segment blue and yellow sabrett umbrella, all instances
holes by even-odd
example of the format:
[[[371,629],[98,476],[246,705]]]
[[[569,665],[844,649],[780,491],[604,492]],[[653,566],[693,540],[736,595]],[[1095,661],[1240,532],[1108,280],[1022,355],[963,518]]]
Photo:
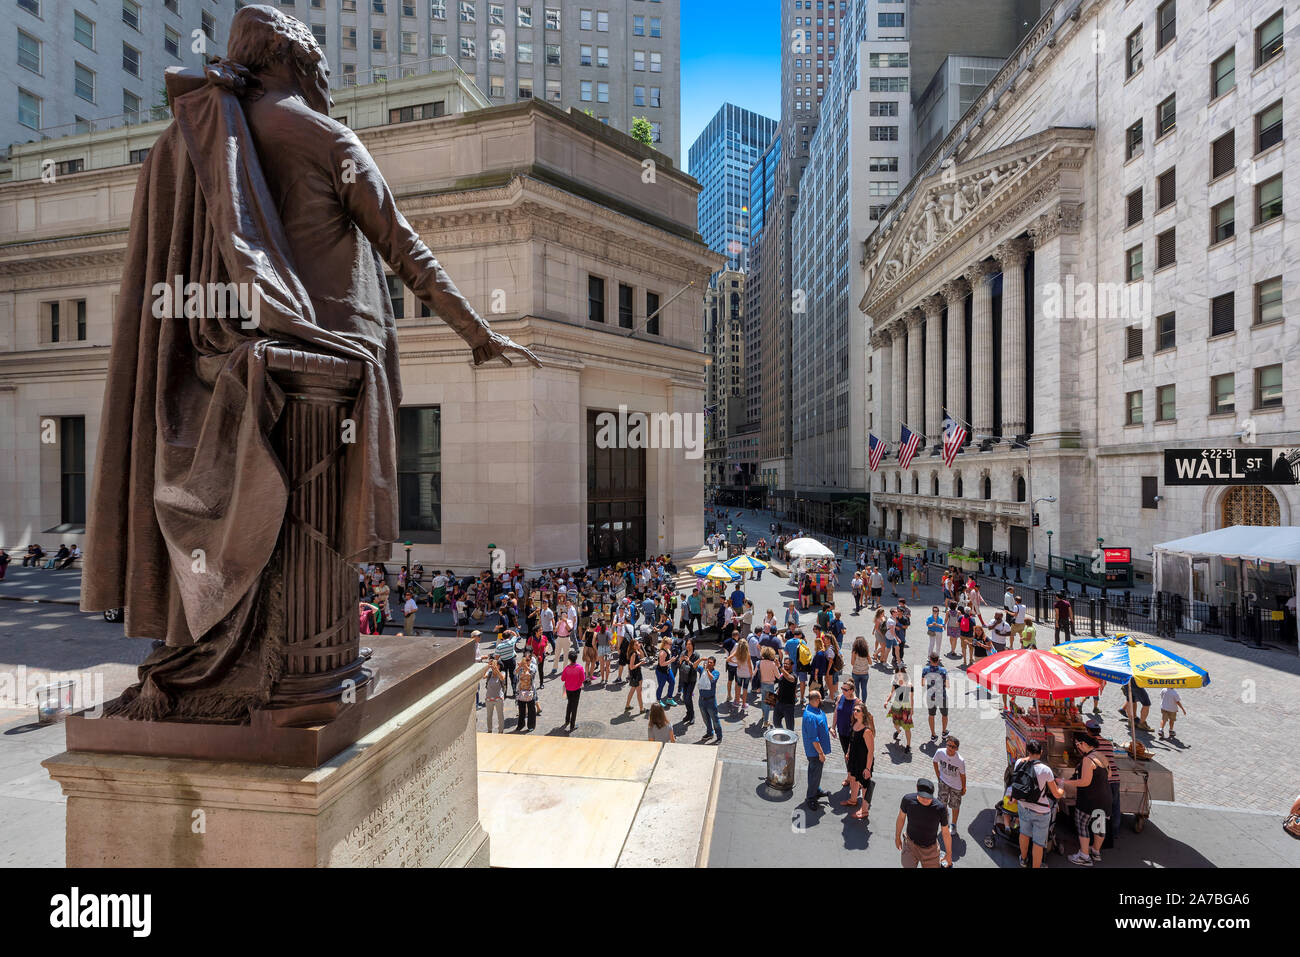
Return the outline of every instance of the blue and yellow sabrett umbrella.
[[[734,581],[739,579],[740,575],[721,563],[714,562],[691,566],[692,572],[698,577],[706,580],[717,581]]]
[[[723,563],[727,568],[741,572],[748,572],[768,568],[768,563],[746,554],[742,554]]]
[[[1091,677],[1113,683],[1128,684],[1131,678],[1140,687],[1201,688],[1211,683],[1208,672],[1188,660],[1165,649],[1125,634],[1104,638],[1078,639],[1053,646],[1051,650]],[[1132,706],[1131,687],[1128,692],[1131,741],[1136,743],[1135,710]]]

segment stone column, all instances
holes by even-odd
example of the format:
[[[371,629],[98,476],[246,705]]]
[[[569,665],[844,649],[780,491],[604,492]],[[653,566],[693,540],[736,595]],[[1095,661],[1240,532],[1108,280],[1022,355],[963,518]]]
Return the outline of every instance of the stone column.
[[[967,347],[965,334],[964,303],[969,291],[969,284],[963,279],[959,278],[944,283],[941,288],[941,294],[946,301],[948,312],[947,340],[944,346],[948,371],[947,380],[947,390],[944,404],[949,412],[964,421],[969,421],[969,411],[966,405],[966,355]]]
[[[928,442],[935,447],[941,442],[942,424],[943,370],[942,337],[942,318],[943,296],[933,295],[923,301],[925,320],[925,431]]]
[[[905,314],[908,336],[907,361],[907,424],[910,429],[924,432],[925,428],[923,408],[924,408],[922,332],[922,312],[918,309],[914,309]]]
[[[874,334],[879,342],[876,373],[877,377],[876,388],[878,415],[872,429],[879,438],[888,440],[888,432],[887,423],[892,419],[892,397],[890,380],[893,370],[892,361],[894,346],[892,332],[887,328],[882,328]]]
[[[1017,238],[1001,244],[996,251],[1003,273],[1001,360],[1002,404],[1002,433],[1009,440],[1027,432],[1026,371],[1027,363],[1025,325],[1025,262],[1030,245],[1027,239]]]
[[[892,353],[891,385],[892,401],[892,418],[886,425],[886,435],[891,443],[896,446],[900,435],[899,421],[907,415],[906,395],[906,364],[907,356],[904,336],[905,328],[903,316],[898,318],[894,325],[894,347]]]
[[[971,423],[974,429],[973,440],[982,442],[993,433],[994,419],[993,385],[994,381],[994,358],[992,344],[992,295],[988,277],[998,270],[996,261],[986,260],[973,265],[966,277],[971,284],[973,305],[972,310],[971,372],[972,380]]]

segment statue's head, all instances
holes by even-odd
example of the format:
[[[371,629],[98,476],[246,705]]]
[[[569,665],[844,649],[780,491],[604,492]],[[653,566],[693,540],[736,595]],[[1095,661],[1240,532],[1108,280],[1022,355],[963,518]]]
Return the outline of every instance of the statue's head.
[[[236,11],[231,22],[226,59],[247,68],[253,75],[278,74],[296,80],[310,107],[327,116],[332,103],[328,83],[329,71],[323,52],[310,30],[303,22],[272,7],[263,5],[248,5]]]

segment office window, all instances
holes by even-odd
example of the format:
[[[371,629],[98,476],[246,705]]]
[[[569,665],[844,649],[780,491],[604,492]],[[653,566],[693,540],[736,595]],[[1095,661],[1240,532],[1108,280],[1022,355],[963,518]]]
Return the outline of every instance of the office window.
[[[1125,356],[1126,360],[1141,359],[1143,355],[1143,328],[1139,325],[1127,327],[1126,334],[1126,352]]]
[[[447,5],[446,0],[431,0],[431,19],[438,20],[447,20]]]
[[[476,11],[474,3],[469,0],[460,0],[459,5],[459,16],[460,22],[469,23],[476,23]]]
[[[1175,230],[1172,228],[1156,236],[1156,270],[1175,264],[1176,260],[1176,253]]]
[[[343,49],[348,49],[355,50],[357,47],[357,32],[355,27],[345,27],[342,32],[341,42]]]
[[[549,7],[545,9],[545,28],[549,30],[561,30],[562,24],[561,10],[558,8],[551,8]]]
[[[1126,425],[1141,425],[1143,420],[1142,397],[1142,392],[1140,390],[1127,393],[1126,398]]]
[[[901,13],[878,13],[878,26],[884,28],[902,28],[904,25],[904,15]]]
[[[504,77],[494,76],[489,78],[489,96],[495,98],[504,98],[505,92]]]
[[[662,72],[662,54],[658,52],[650,52],[650,72],[658,73]]]
[[[36,16],[40,16],[40,7],[39,0],[17,0],[18,7]]]
[[[140,122],[142,118],[141,114],[142,106],[142,102],[140,97],[128,90],[123,90],[123,112],[125,115],[128,123]]]
[[[898,126],[871,126],[869,129],[869,137],[871,141],[898,141]]]
[[[661,88],[657,87],[650,87],[650,97],[649,106],[656,108],[661,107]]]
[[[520,28],[533,28],[533,22],[532,5],[519,5],[517,8],[517,26]]]
[[[84,527],[86,486],[85,465],[85,418],[81,416],[60,416],[59,429],[61,494],[60,507],[60,524],[64,526]]]
[[[95,72],[77,62],[74,73],[74,88],[76,96],[91,103],[95,102]]]
[[[88,18],[79,11],[74,11],[74,40],[88,49],[94,49],[95,43],[95,22]]]
[[[1127,250],[1126,255],[1126,273],[1127,281],[1131,282],[1141,279],[1143,274],[1143,252],[1140,244]]]
[[[548,44],[544,44],[545,50],[545,61],[548,66],[557,66],[561,64],[561,48],[560,44]]]
[[[1280,173],[1256,186],[1256,199],[1257,225],[1261,225],[1282,216],[1282,178]]]
[[[416,18],[416,4],[407,0],[401,4],[403,18]],[[323,0],[311,0],[311,4],[313,8],[321,8],[323,5]]]
[[[447,38],[445,34],[433,34],[430,38],[430,51],[431,55],[445,55],[447,52]]]
[[[200,17],[200,28],[203,34],[210,40],[215,40],[216,24],[214,16],[206,10],[202,10]]]
[[[504,25],[505,19],[504,4],[500,3],[488,3],[488,16],[490,25]]]
[[[1156,351],[1158,352],[1176,348],[1176,315],[1173,311],[1156,317]]]
[[[40,130],[40,98],[18,86],[18,121],[22,126],[26,126],[33,130]]]
[[[898,157],[869,157],[869,172],[898,172]]]
[[[141,7],[135,0],[122,0],[122,22],[133,29],[139,31],[139,22]]]
[[[72,159],[60,161],[55,164],[55,171],[57,176],[63,176],[84,171],[85,167],[85,162],[84,158],[76,158]]]
[[[646,292],[646,312],[647,320],[645,330],[647,334],[656,336],[660,335],[660,297],[658,293]]]
[[[437,117],[445,115],[445,101],[441,100],[421,104],[389,109],[389,123],[400,123]]]
[[[869,195],[873,197],[880,197],[897,195],[899,183],[891,181],[871,181],[869,185]]]
[[[1141,222],[1143,217],[1143,189],[1140,187],[1127,195],[1126,200],[1126,207],[1127,211],[1126,220],[1126,227],[1130,227]]]
[[[1235,235],[1235,206],[1234,199],[1230,198],[1213,207],[1210,211],[1211,244],[1221,242]]]
[[[872,76],[869,79],[869,92],[908,92],[908,77]]]
[[[605,323],[605,281],[602,277],[588,276],[588,320],[596,322]]]
[[[596,28],[598,32],[608,32],[609,28],[609,15],[608,11],[597,11]]]
[[[404,317],[405,288],[398,277],[392,274],[385,274],[387,289],[394,317],[399,319]]]
[[[21,30],[17,30],[17,61],[19,66],[37,74],[41,73],[41,44],[39,40]]]
[[[460,39],[460,58],[476,58],[476,43],[473,38],[461,36]]]
[[[436,544],[441,542],[441,435],[440,406],[400,408],[397,432],[398,445],[399,533],[404,539]]]
[[[662,19],[658,17],[650,17],[650,36],[653,38],[662,38]]]
[[[582,45],[580,48],[580,66],[589,67],[593,65],[593,48],[589,45]]]
[[[1255,285],[1255,306],[1254,325],[1260,325],[1280,321],[1283,317],[1283,290],[1282,277],[1278,276],[1263,281]]]
[[[1176,96],[1172,94],[1158,105],[1156,114],[1157,124],[1157,138],[1161,137],[1172,131],[1176,126]]]
[[[1263,152],[1282,140],[1283,126],[1282,102],[1278,101],[1256,115],[1256,153]]]
[[[372,12],[376,14],[383,14],[386,12],[385,5],[385,0],[371,0]]]
[[[1142,31],[1140,26],[1128,36],[1126,42],[1126,77],[1130,77],[1136,74],[1142,68]]]
[[[180,44],[180,34],[171,27],[164,27],[164,46],[167,53],[174,58],[179,58]],[[319,26],[319,33],[317,33],[318,25],[313,25],[313,32],[316,36],[317,42],[323,45],[325,41],[325,30],[324,26]]]
[[[1283,12],[1280,10],[1256,30],[1256,67],[1261,66],[1281,54],[1283,49]]]
[[[580,96],[582,101],[590,103],[593,99],[593,81],[583,79],[580,83]]]
[[[638,51],[634,51],[633,68],[636,71],[645,71],[646,67],[645,55],[644,51],[636,50]]]
[[[1210,408],[1209,412],[1211,415],[1230,414],[1235,412],[1235,374],[1227,373],[1211,377],[1210,382]]]
[[[596,49],[596,66],[599,68],[608,68],[609,64],[609,48],[604,46],[598,46]]]
[[[603,103],[609,103],[609,84],[606,82],[597,82],[597,101]]]
[[[147,157],[151,148],[145,147],[146,148],[134,149],[129,152],[129,163],[133,165],[143,162]]]
[[[645,36],[645,17],[642,15],[633,15],[633,36]]]
[[[1214,99],[1225,94],[1235,87],[1235,50],[1230,49],[1211,64],[1211,85],[1210,98]]]
[[[1167,0],[1157,8],[1156,20],[1157,28],[1157,50],[1161,50],[1176,38],[1176,0]]]
[[[133,76],[137,77],[141,77],[141,70],[140,51],[124,42],[122,46],[122,66],[124,71]]]
[[[580,17],[580,30],[591,30],[593,27],[593,11],[589,9],[584,9],[579,11]]]
[[[619,283],[619,327],[626,329],[634,329],[634,290],[632,286]]]
[[[1233,332],[1235,328],[1235,296],[1233,292],[1227,292],[1211,299],[1211,323],[1210,336],[1213,337]]]
[[[386,50],[386,31],[378,29],[372,29],[371,49],[374,51],[382,51]]]
[[[1157,212],[1170,207],[1176,202],[1176,170],[1172,168],[1156,177],[1156,206]]]
[[[546,82],[546,100],[550,102],[557,103],[561,101],[561,81],[548,79]]]
[[[516,48],[517,56],[517,63],[531,64],[533,61],[533,47],[531,43],[518,43]]]
[[[634,106],[646,106],[646,88],[643,86],[634,86]]]
[[[894,117],[898,116],[898,101],[872,101],[870,104],[870,115],[874,117]]]
[[[1275,364],[1255,370],[1255,409],[1260,410],[1281,407],[1283,403],[1282,384],[1282,364]]]
[[[1211,173],[1213,180],[1230,172],[1235,168],[1235,136],[1234,131],[1230,130],[1212,143],[1211,150]]]
[[[1143,150],[1143,130],[1142,121],[1140,119],[1126,130],[1126,160],[1131,159],[1141,154]]]
[[[400,33],[401,54],[406,55],[417,55],[417,33],[406,31]]]
[[[1156,422],[1169,422],[1176,420],[1176,405],[1175,401],[1176,387],[1173,383],[1156,387]]]

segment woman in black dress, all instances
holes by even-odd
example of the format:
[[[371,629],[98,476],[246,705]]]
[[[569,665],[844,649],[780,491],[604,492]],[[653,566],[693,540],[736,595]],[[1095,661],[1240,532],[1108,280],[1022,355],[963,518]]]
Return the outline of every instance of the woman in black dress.
[[[634,693],[638,701],[639,715],[646,712],[642,696],[642,672],[641,667],[645,659],[645,654],[639,641],[634,639],[631,643],[627,656],[629,675],[628,679],[629,689],[624,713],[631,711],[631,701]]]
[[[869,817],[871,793],[874,789],[871,779],[874,762],[874,751],[875,737],[873,721],[864,702],[859,701],[854,708],[854,717],[847,757],[847,766],[850,777],[850,795],[844,806],[857,806],[863,801],[863,805],[852,816],[856,819],[865,820]]]

